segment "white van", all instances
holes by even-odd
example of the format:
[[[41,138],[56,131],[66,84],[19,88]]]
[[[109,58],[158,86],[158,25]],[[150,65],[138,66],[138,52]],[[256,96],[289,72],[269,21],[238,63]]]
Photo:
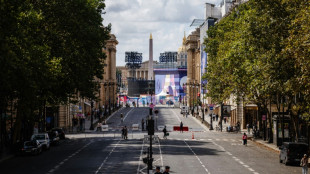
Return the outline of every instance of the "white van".
[[[49,137],[47,133],[40,133],[36,134],[33,134],[31,138],[31,140],[38,140],[41,145],[42,143],[42,147],[45,149],[49,149],[50,147],[50,141]]]
[[[181,109],[181,114],[186,113],[188,113],[188,106],[182,106]]]

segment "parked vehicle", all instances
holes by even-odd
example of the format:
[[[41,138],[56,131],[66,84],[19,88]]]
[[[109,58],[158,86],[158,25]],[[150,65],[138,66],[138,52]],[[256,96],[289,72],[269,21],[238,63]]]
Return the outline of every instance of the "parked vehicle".
[[[58,145],[60,141],[60,137],[59,136],[58,131],[52,130],[48,132],[49,137],[51,142],[51,144],[56,145]]]
[[[52,131],[57,131],[59,135],[60,140],[61,139],[65,139],[65,133],[63,129],[61,128],[53,128]]]
[[[33,134],[31,138],[31,140],[38,140],[42,145],[43,149],[49,149],[50,147],[50,142],[49,135],[46,133],[40,133],[36,134]]]
[[[279,161],[280,163],[284,162],[285,165],[288,165],[288,163],[300,163],[300,161],[305,153],[306,155],[308,151],[308,146],[306,143],[290,142],[284,142],[282,146],[280,147],[279,147],[281,151],[280,150]]]
[[[40,141],[34,140],[32,141],[25,141],[22,148],[21,149],[21,153],[22,155],[27,154],[31,154],[36,155],[41,153],[42,151],[42,145],[38,142]]]
[[[182,106],[181,109],[181,114],[186,113],[188,113],[188,106]]]

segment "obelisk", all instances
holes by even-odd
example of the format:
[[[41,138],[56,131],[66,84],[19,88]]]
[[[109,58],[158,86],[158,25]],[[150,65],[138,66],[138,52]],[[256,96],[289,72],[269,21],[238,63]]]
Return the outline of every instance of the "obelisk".
[[[153,43],[152,34],[150,34],[149,45],[149,57],[148,72],[148,80],[154,80],[153,73]]]

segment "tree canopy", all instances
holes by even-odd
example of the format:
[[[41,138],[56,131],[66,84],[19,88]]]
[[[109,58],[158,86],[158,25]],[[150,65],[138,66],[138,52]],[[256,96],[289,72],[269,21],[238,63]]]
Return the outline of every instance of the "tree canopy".
[[[57,105],[64,102],[67,102],[70,97],[79,91],[82,97],[95,98],[96,89],[98,85],[94,78],[98,78],[102,79],[103,69],[103,59],[105,59],[105,55],[102,51],[105,41],[109,39],[110,26],[103,26],[102,22],[103,20],[102,16],[105,7],[104,0],[70,0],[66,1],[58,0],[27,0],[23,1],[11,0],[4,0],[0,2],[0,71],[0,99],[1,97],[0,112],[5,114],[9,101],[15,101],[15,106],[17,109],[17,125],[19,120],[27,118],[33,118],[34,112],[42,107],[42,103],[46,102],[51,105]]]
[[[240,5],[232,10],[228,16],[220,20],[215,26],[210,28],[207,32],[208,37],[204,41],[208,55],[208,64],[207,71],[204,77],[208,82],[207,88],[209,92],[208,94],[214,101],[219,102],[223,101],[229,98],[231,94],[243,97],[250,101],[258,104],[262,104],[273,96],[287,97],[289,102],[293,103],[293,99],[296,94],[301,94],[308,97],[309,85],[309,52],[310,48],[309,41],[309,20],[310,16],[309,7],[309,2],[305,0],[276,0],[272,1],[256,0],[251,0],[246,3]]]

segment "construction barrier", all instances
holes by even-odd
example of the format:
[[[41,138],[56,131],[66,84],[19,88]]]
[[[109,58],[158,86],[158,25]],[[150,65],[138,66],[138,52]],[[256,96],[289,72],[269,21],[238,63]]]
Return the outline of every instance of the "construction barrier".
[[[180,131],[180,126],[174,126],[173,129],[173,131]],[[183,126],[183,131],[189,131],[189,130],[188,126]]]
[[[132,130],[139,130],[139,124],[132,124]]]
[[[108,125],[102,125],[102,131],[109,131]]]

